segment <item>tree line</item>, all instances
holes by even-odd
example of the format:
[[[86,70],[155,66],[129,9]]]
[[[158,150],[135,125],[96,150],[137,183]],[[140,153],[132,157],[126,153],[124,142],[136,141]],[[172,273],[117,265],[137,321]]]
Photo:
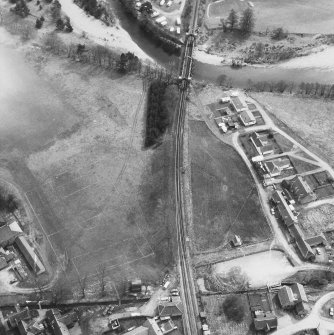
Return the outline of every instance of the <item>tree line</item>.
[[[164,80],[157,79],[152,82],[149,88],[147,106],[146,123],[145,140],[144,145],[146,148],[154,146],[161,143],[163,136],[171,123],[173,113],[176,107],[178,99],[178,90],[176,85],[172,85]]]
[[[125,11],[129,16],[131,16],[137,20],[140,28],[146,33],[147,37],[151,39],[156,45],[163,48],[167,53],[172,54],[180,55],[181,51],[181,46],[182,44],[179,39],[162,28],[156,25],[152,20],[149,15],[150,11],[145,10],[137,11],[135,6],[135,2],[131,0],[119,0],[122,4]]]
[[[226,29],[229,28],[231,32],[232,31],[239,31],[244,34],[248,34],[252,32],[255,26],[255,18],[253,10],[250,8],[246,8],[242,13],[242,15],[239,20],[239,17],[236,11],[232,8],[226,20],[222,20],[223,27]]]
[[[317,82],[315,83],[302,82],[298,84],[282,80],[275,82],[264,81],[254,82],[249,79],[247,87],[249,91],[263,92],[286,93],[295,94],[303,96],[321,98],[329,99],[334,100],[334,85],[328,84],[321,84]]]

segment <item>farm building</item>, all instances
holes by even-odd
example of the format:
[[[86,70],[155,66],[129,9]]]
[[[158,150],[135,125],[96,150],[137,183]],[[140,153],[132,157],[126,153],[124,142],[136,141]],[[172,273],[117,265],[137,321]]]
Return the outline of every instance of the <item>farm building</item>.
[[[291,209],[283,196],[281,191],[278,190],[274,192],[272,196],[272,200],[275,204],[280,216],[288,228],[289,227],[293,225],[298,222],[297,218]]]
[[[256,132],[255,132],[251,134],[250,139],[256,150],[259,154],[259,155],[263,155],[263,156],[272,154],[274,153],[274,149],[272,145],[270,144],[269,143],[267,139],[267,135],[263,136]]]
[[[256,120],[252,113],[248,110],[244,110],[246,111],[241,112],[239,116],[240,119],[242,123],[245,127],[250,126],[256,124]]]
[[[292,224],[289,228],[290,233],[294,238],[299,251],[304,259],[305,260],[310,261],[314,261],[315,259],[315,255],[311,247],[305,240],[303,233],[297,224]]]
[[[223,103],[229,103],[231,99],[230,98],[230,97],[227,93],[223,92],[221,96],[220,101]]]
[[[295,307],[296,311],[299,315],[304,314],[307,309],[306,303],[308,302],[308,299],[305,292],[304,288],[301,284],[297,283],[294,283],[291,287],[289,286],[283,286],[278,293],[278,297],[281,305],[284,308],[288,308]]]
[[[170,302],[166,302],[158,305],[158,314],[160,317],[169,316],[171,317],[180,316],[183,314],[183,310],[182,305],[179,301],[179,303]]]
[[[41,274],[45,272],[45,268],[44,266],[37,255],[34,250],[29,244],[24,236],[18,236],[15,240],[15,244],[18,249],[22,254],[31,268],[37,275]]]
[[[234,98],[234,96],[230,98],[230,101],[232,106],[237,113],[240,113],[247,110],[247,106],[245,106],[242,102],[239,97],[235,96]]]
[[[0,247],[2,247],[3,248],[13,244],[15,240],[19,233],[15,231],[12,230],[9,226],[5,225],[1,227],[0,228]]]
[[[317,198],[316,194],[313,191],[309,185],[304,179],[303,177],[299,175],[292,179],[292,180],[290,184],[290,189],[297,199],[297,201],[303,204],[313,201],[315,201]]]
[[[265,162],[264,165],[270,177],[275,177],[281,175],[282,171],[286,169],[291,168],[291,164],[289,159],[285,158],[279,158],[277,159]]]
[[[17,312],[9,315],[7,320],[7,324],[10,328],[14,328],[18,327],[19,322],[23,320],[28,321],[26,320],[31,320],[32,317],[31,316],[30,311],[28,307],[26,307],[20,311]]]
[[[306,242],[312,247],[321,246],[319,245],[327,246],[328,244],[328,242],[324,234],[322,232],[321,234],[305,239]]]
[[[261,331],[268,332],[272,330],[277,328],[277,318],[273,313],[269,312],[260,312],[255,315],[254,322],[254,326],[257,331]]]

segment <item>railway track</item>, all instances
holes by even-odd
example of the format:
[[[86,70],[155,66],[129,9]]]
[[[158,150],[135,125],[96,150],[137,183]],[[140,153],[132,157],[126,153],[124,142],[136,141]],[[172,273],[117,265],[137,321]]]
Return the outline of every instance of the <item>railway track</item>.
[[[179,268],[182,297],[184,306],[184,313],[183,317],[184,331],[185,335],[194,335],[199,334],[199,330],[197,324],[199,317],[197,301],[193,278],[192,269],[187,239],[185,214],[184,207],[182,183],[183,167],[183,149],[184,125],[186,110],[186,98],[188,93],[188,89],[191,79],[191,75],[193,59],[193,53],[196,36],[197,19],[199,3],[199,0],[197,0],[195,6],[194,14],[191,26],[185,40],[179,79],[180,83],[180,94],[177,109],[174,132],[175,136],[175,155],[174,168],[176,216],[177,241],[178,245]]]

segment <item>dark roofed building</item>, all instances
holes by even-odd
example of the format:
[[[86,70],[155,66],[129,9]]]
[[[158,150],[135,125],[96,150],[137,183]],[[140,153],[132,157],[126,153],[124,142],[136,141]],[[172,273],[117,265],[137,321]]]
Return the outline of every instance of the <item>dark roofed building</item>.
[[[59,316],[59,312],[58,310],[50,309],[52,310],[48,310],[46,313],[47,322],[49,326],[51,331],[52,331],[53,335],[70,335],[68,328],[61,322],[59,322],[57,318]]]
[[[274,314],[270,312],[265,313],[261,312],[263,313],[259,313],[254,320],[254,326],[257,331],[261,331],[268,332],[272,330],[277,328],[277,318]]]
[[[291,288],[287,286],[283,286],[278,292],[278,296],[280,303],[283,308],[287,308],[291,307],[295,305],[296,300],[294,296],[293,292]]]
[[[305,240],[302,232],[298,225],[297,226],[296,224],[289,227],[289,230],[291,234],[294,238],[296,242],[296,244],[304,260],[310,261],[314,261],[315,259],[315,255],[312,249],[308,243]]]
[[[321,234],[305,239],[306,242],[312,247],[318,246],[320,245],[327,246],[328,244],[328,242],[324,234],[322,232]]]
[[[283,196],[281,191],[278,190],[273,193],[272,197],[272,201],[275,203],[279,213],[281,217],[285,224],[289,227],[294,224],[297,223],[297,218],[292,211]]]
[[[34,250],[27,241],[25,237],[23,236],[18,236],[15,240],[15,244],[16,246],[22,254],[33,271],[38,275],[45,272],[45,268],[44,266],[37,255]]]
[[[244,126],[250,126],[256,124],[256,120],[253,114],[248,110],[244,110],[246,111],[241,112],[239,116],[239,117],[241,121]]]
[[[266,137],[268,136],[267,134],[261,136],[259,133],[255,132],[251,134],[250,139],[253,144],[259,155],[269,155],[274,153],[274,149],[273,145],[268,143],[268,141]]]
[[[247,110],[247,106],[245,106],[242,102],[239,97],[231,97],[230,100],[232,105],[235,110],[235,111],[239,113],[244,111]]]
[[[31,319],[31,316],[30,311],[28,307],[25,307],[25,308],[18,312],[12,314],[8,316],[8,325],[12,328],[18,327],[20,321],[26,321]]]
[[[306,181],[305,181],[303,177],[298,175],[299,176],[297,176],[291,180],[290,187],[291,191],[295,196],[298,202],[302,203],[303,204],[313,201],[315,201],[317,198],[316,194],[313,191]]]
[[[170,317],[180,316],[183,314],[183,310],[182,305],[181,303],[167,302],[158,305],[158,313],[160,317],[163,316],[172,316]]]

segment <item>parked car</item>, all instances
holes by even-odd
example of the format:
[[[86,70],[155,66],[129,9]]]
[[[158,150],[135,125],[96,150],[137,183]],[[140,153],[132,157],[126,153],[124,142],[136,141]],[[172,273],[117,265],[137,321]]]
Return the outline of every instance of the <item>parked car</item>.
[[[321,255],[321,250],[318,248],[315,249],[317,254],[320,255]]]
[[[332,308],[329,308],[329,315],[332,317],[334,317],[334,307],[330,307]]]

